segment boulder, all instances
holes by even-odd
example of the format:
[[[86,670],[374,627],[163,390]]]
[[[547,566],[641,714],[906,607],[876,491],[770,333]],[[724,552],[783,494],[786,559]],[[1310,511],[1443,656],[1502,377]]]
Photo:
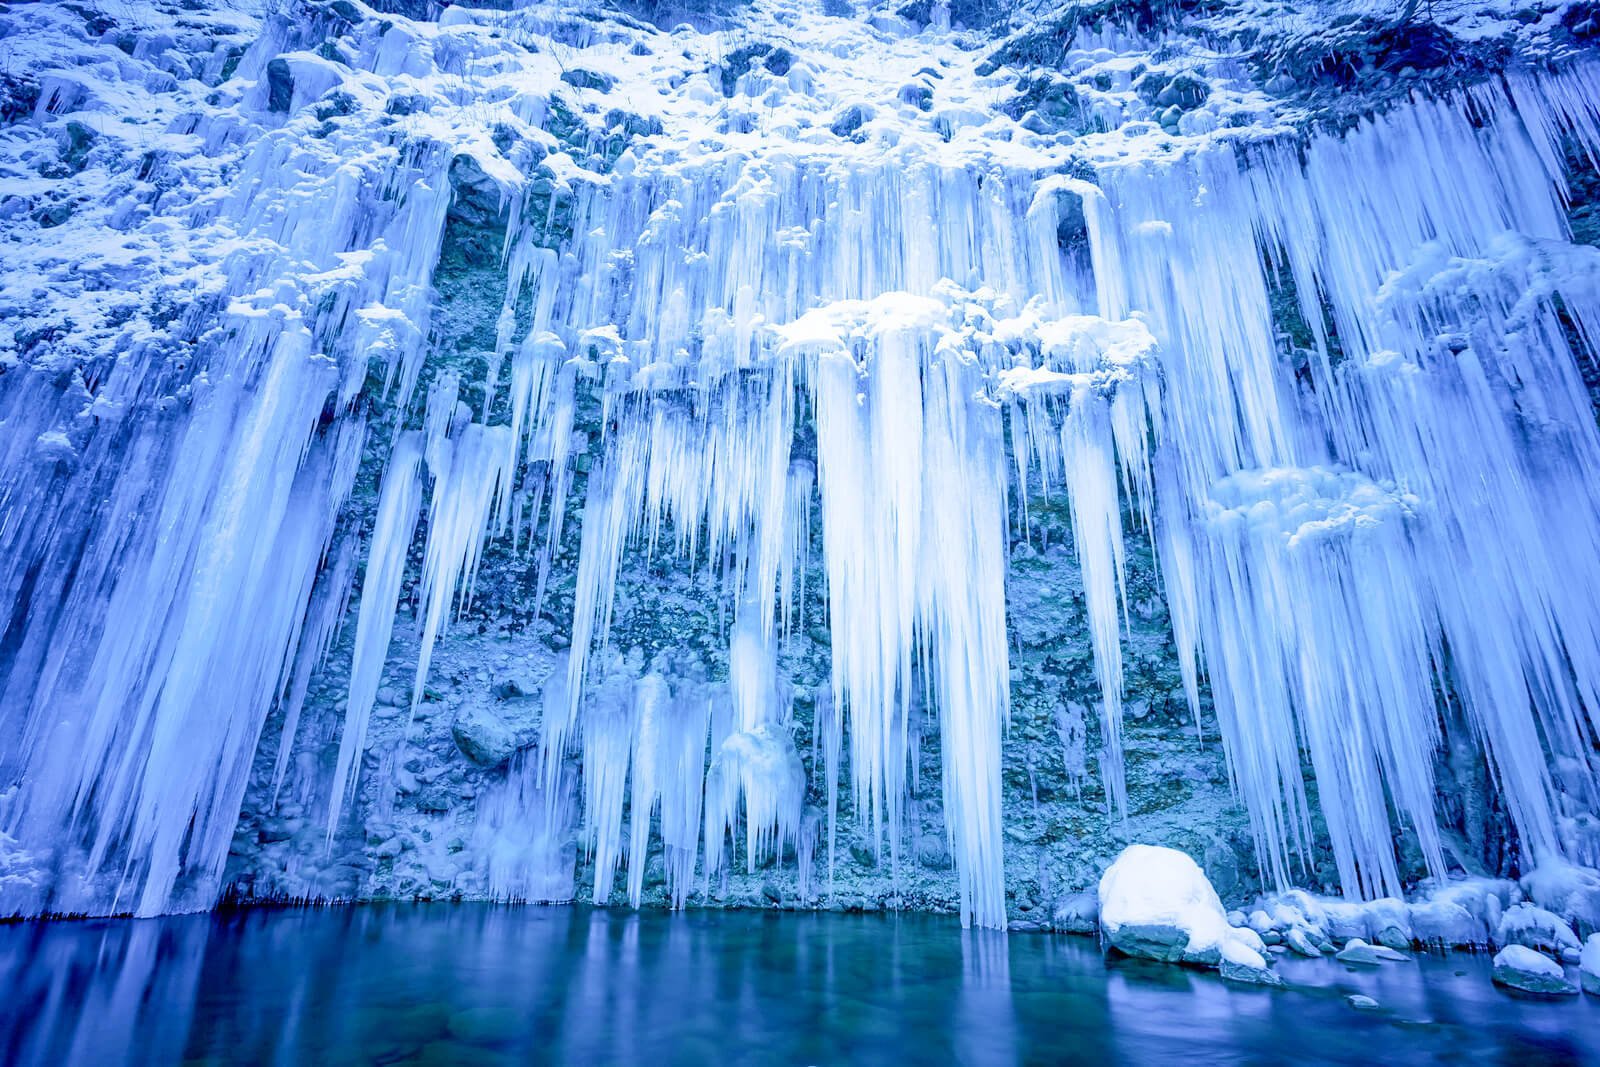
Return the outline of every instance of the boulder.
[[[463,709],[457,716],[451,727],[452,736],[461,752],[475,763],[485,767],[497,767],[506,762],[518,747],[516,733],[501,719],[487,709],[476,707]]]
[[[1550,995],[1572,995],[1578,992],[1577,987],[1567,980],[1562,967],[1553,960],[1526,946],[1513,944],[1501,950],[1493,959],[1493,981],[1497,984],[1526,992]]]
[[[1410,914],[1414,937],[1421,943],[1442,948],[1476,947],[1484,941],[1483,923],[1477,919],[1461,904],[1450,900],[1436,899],[1412,904]]]
[[[1175,849],[1133,844],[1123,850],[1101,878],[1098,888],[1100,928],[1108,944],[1125,954],[1164,962],[1221,968],[1226,962],[1228,978],[1273,985],[1263,954],[1266,949],[1259,935],[1251,929],[1230,927],[1221,901],[1205,874],[1190,856]]]
[[[1546,863],[1521,878],[1521,887],[1533,903],[1561,917],[1582,938],[1600,931],[1600,872],[1592,868],[1560,863]]]
[[[1580,953],[1580,983],[1585,992],[1600,997],[1600,933],[1590,934]]]
[[[1518,945],[1539,951],[1557,954],[1568,949],[1576,950],[1581,946],[1577,937],[1562,917],[1546,909],[1530,903],[1520,903],[1507,908],[1502,915],[1496,928],[1496,943],[1501,946]]]
[[[1294,927],[1289,930],[1285,936],[1285,942],[1290,949],[1301,956],[1320,958],[1322,953],[1319,947],[1313,943],[1306,931],[1298,927]]]
[[[1052,927],[1059,932],[1082,934],[1094,934],[1098,929],[1098,899],[1095,891],[1092,889],[1067,895],[1057,900],[1052,912]]]
[[[1406,955],[1386,946],[1369,944],[1360,938],[1353,938],[1334,956],[1338,961],[1350,964],[1376,966],[1384,962],[1403,962],[1409,959]]]
[[[1239,939],[1226,937],[1220,945],[1219,973],[1223,979],[1240,983],[1276,986],[1282,985],[1282,979],[1268,967],[1263,955]]]
[[[954,866],[946,838],[943,834],[935,833],[922,834],[918,841],[916,856],[919,865],[930,870],[947,870]]]
[[[1390,897],[1367,902],[1364,906],[1371,938],[1376,943],[1396,951],[1410,949],[1413,937],[1408,908],[1404,901]]]

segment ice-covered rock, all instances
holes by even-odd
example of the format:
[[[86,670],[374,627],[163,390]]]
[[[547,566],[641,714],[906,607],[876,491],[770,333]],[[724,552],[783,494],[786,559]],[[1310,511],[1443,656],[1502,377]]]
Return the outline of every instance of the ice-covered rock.
[[[1481,937],[1480,926],[1466,910],[1459,905],[1446,901],[1429,902],[1424,906],[1415,907],[1412,912],[1413,930],[1418,942],[1445,947],[1469,946],[1477,944]]]
[[[1570,927],[1559,915],[1530,903],[1521,903],[1512,906],[1504,912],[1496,929],[1496,943],[1502,946],[1518,945],[1553,954],[1569,949],[1577,950],[1580,943]]]
[[[1580,938],[1600,931],[1600,870],[1557,862],[1547,862],[1522,877],[1519,885],[1533,903],[1560,917],[1574,928]]]
[[[1410,949],[1413,939],[1412,927],[1405,902],[1396,898],[1385,898],[1365,903],[1364,908],[1372,938],[1379,944],[1396,951]]]
[[[1577,987],[1566,978],[1561,965],[1535,950],[1522,945],[1510,945],[1498,952],[1493,961],[1493,981],[1498,984],[1526,992],[1557,995],[1577,994]]]
[[[1124,954],[1171,963],[1182,963],[1223,969],[1224,978],[1274,985],[1277,977],[1267,969],[1261,937],[1248,927],[1230,927],[1221,901],[1205,874],[1190,856],[1175,849],[1135,844],[1123,850],[1101,878],[1098,889],[1100,927],[1106,940]]]
[[[1580,954],[1580,979],[1583,991],[1600,997],[1600,932],[1589,936]]]

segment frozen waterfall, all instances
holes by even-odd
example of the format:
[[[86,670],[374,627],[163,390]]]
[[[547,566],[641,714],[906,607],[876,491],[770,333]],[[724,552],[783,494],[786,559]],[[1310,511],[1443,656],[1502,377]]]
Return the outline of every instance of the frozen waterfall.
[[[909,41],[808,11],[786,26],[793,62],[719,70],[714,37],[620,21],[573,41],[553,12],[447,10],[436,24],[382,16],[354,2],[252,21],[235,69],[153,102],[164,139],[61,233],[124,246],[159,275],[187,278],[180,308],[158,329],[107,331],[97,351],[0,360],[0,912],[164,913],[214,904],[258,749],[272,753],[280,787],[297,745],[312,744],[326,841],[341,832],[364,776],[392,771],[364,752],[387,665],[408,656],[400,716],[415,714],[491,548],[527,561],[532,615],[550,611],[553,574],[572,553],[568,650],[537,696],[538,722],[476,814],[494,896],[570,897],[577,841],[595,874],[578,893],[640,901],[653,840],[677,905],[731,867],[835,858],[835,820],[852,818],[889,867],[899,868],[921,729],[937,730],[942,809],[965,922],[1006,925],[1002,764],[1011,704],[1007,571],[1040,501],[1067,503],[1100,698],[1098,764],[1113,821],[1129,807],[1123,775],[1129,544],[1154,544],[1192,716],[1211,708],[1266,878],[1286,888],[1322,840],[1349,896],[1402,895],[1396,833],[1410,835],[1429,873],[1445,875],[1433,766],[1448,728],[1481,746],[1527,862],[1598,859],[1571,819],[1600,802],[1600,435],[1583,369],[1600,355],[1600,250],[1570,241],[1566,168],[1600,159],[1600,68],[1580,63],[1404,103],[1345,132],[1125,125],[1078,139],[1035,134],[984,107],[998,83],[938,25]],[[721,591],[722,664],[612,644],[619,575],[631,558],[711,576]],[[503,290],[476,293],[492,320],[480,373],[432,340],[441,251],[472,208],[495,237]],[[305,739],[306,689],[338,637],[352,642],[337,735]],[[37,121],[121,105],[112,90],[138,73],[84,69],[73,101],[41,99]],[[827,676],[792,677],[781,653],[801,625],[827,630]],[[796,699],[812,707],[826,812],[809,810]],[[60,31],[51,12],[21,12],[17,39],[44,50]],[[942,69],[933,115],[899,88],[935,60]],[[807,589],[822,587],[826,616],[802,621]],[[833,116],[870,96],[843,134]]]

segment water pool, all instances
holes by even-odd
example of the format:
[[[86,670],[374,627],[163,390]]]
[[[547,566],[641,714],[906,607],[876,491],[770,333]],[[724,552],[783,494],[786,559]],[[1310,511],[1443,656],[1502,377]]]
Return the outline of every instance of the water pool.
[[[17,923],[0,927],[0,1050],[7,1064],[450,1064],[556,1062],[587,1064],[1308,1063],[1600,1063],[1600,1001],[1589,997],[1551,1001],[1512,996],[1491,986],[1487,956],[1450,955],[1362,970],[1327,961],[1279,960],[1288,988],[1274,991],[1226,985],[1216,975],[1129,960],[1105,960],[1091,938],[967,931],[943,917],[700,911],[674,915],[588,909],[433,904],[252,911],[160,919]],[[1343,998],[1354,992],[1375,997],[1378,1011],[1357,1012]]]

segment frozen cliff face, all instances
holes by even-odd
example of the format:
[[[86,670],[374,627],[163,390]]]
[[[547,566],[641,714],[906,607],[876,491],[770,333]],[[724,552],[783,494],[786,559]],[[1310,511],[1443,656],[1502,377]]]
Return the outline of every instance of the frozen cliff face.
[[[783,901],[862,900],[951,908],[985,926],[1079,885],[1132,833],[1203,853],[1214,883],[1293,882],[1308,868],[1357,897],[1401,894],[1407,877],[1475,864],[1440,817],[1438,766],[1476,783],[1515,829],[1515,864],[1595,859],[1597,725],[1600,442],[1580,361],[1592,358],[1600,253],[1571,242],[1563,195],[1600,146],[1597,79],[1554,8],[1527,34],[1558,67],[1404,101],[1337,134],[1307,125],[1302,94],[1268,87],[1239,51],[1163,47],[1151,28],[1075,21],[1043,55],[957,28],[936,4],[929,25],[773,0],[728,15],[740,39],[601,12],[445,10],[432,22],[341,0],[276,10],[26,6],[0,16],[34,76],[0,141],[7,242],[0,412],[0,590],[10,607],[0,661],[5,909],[157,912],[211,904],[227,881],[248,894]]]

